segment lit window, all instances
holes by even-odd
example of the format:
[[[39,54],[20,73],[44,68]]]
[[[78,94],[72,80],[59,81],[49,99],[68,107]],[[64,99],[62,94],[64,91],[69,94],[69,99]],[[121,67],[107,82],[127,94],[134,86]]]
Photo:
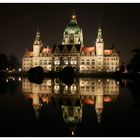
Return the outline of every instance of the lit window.
[[[73,83],[73,85],[71,85],[71,93],[73,93],[73,95],[76,91],[76,87]]]
[[[90,61],[88,59],[86,63],[88,65],[90,65]]]
[[[63,58],[63,64],[66,65],[68,64],[68,60],[65,56],[65,58]]]
[[[44,60],[44,65],[48,64],[47,63],[47,60]]]
[[[77,63],[77,61],[75,57],[71,58],[71,63],[72,65],[76,65]]]
[[[60,65],[60,59],[59,58],[55,58],[54,63],[56,65]]]
[[[48,63],[49,64],[50,64],[51,66],[52,62],[50,59]]]
[[[95,65],[95,60],[93,58],[92,63],[92,65]]]

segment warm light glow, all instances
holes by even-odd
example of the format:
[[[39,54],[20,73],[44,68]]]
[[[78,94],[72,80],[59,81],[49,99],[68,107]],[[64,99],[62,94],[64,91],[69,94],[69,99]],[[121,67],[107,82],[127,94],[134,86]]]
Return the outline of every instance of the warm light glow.
[[[76,15],[72,15],[72,19],[75,19],[76,17]]]
[[[21,68],[19,68],[18,71],[21,72]]]
[[[60,59],[58,58],[57,57],[54,61],[55,66],[56,65],[60,65]]]
[[[48,97],[42,97],[42,101],[48,103],[49,100]]]
[[[47,70],[51,70],[51,66],[47,68],[49,69]]]
[[[104,54],[106,55],[110,55],[112,52],[112,50],[104,50]]]
[[[54,91],[55,93],[59,93],[60,87],[57,83],[54,87]]]
[[[82,48],[82,52],[86,52],[85,53],[89,52],[90,53],[95,52],[95,47],[91,46],[93,47],[84,47]]]
[[[21,81],[21,77],[19,77],[18,80]]]
[[[111,97],[107,96],[104,97],[104,102],[111,102],[112,101]]]
[[[109,72],[109,70],[106,71]]]
[[[83,102],[85,104],[93,105],[94,104],[94,100],[92,99],[84,99]]]
[[[65,56],[65,58],[63,58],[63,61],[64,65],[68,65],[68,60]]]
[[[8,83],[8,79],[6,79],[7,84]]]
[[[74,65],[78,64],[77,63],[77,61],[75,57],[74,56],[71,60],[71,64]]]
[[[72,131],[72,135],[74,135],[74,131]]]

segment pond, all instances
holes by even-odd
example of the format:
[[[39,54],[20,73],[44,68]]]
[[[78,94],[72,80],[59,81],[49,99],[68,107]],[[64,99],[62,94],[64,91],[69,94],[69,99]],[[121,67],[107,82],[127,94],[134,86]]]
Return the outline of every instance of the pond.
[[[55,78],[51,79],[47,78],[43,79],[42,83],[39,84],[30,82],[27,78],[15,77],[9,77],[0,81],[0,132],[1,130],[0,136],[36,136],[63,137],[63,136],[67,137],[71,136],[80,137],[88,136],[93,137],[111,136],[115,137],[126,136],[140,136],[139,130],[140,122],[140,99],[139,86],[135,86],[132,81],[123,80],[117,81],[113,79],[87,78],[88,77],[74,79],[72,83],[66,82],[61,79]]]

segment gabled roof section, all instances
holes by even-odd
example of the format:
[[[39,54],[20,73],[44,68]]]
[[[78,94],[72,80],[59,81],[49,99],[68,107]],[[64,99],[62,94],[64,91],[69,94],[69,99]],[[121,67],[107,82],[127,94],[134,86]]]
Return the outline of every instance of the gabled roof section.
[[[104,50],[104,55],[107,56],[118,56],[119,55],[119,51],[115,48],[112,49]]]
[[[65,52],[69,52],[69,51],[66,45],[65,44],[62,51]]]
[[[106,50],[104,50],[104,55],[106,56],[110,56],[112,54],[112,50],[110,49]]]
[[[33,51],[29,51],[27,48],[24,55],[24,57],[32,57],[33,55]]]
[[[93,46],[84,46],[81,51],[85,53],[90,53],[95,52],[95,47]]]
[[[55,54],[56,51],[54,51],[58,48],[61,54],[62,53],[75,53],[73,52],[78,53],[79,52],[80,54],[80,51],[81,45],[79,44],[75,45],[61,45],[55,46],[53,49]]]

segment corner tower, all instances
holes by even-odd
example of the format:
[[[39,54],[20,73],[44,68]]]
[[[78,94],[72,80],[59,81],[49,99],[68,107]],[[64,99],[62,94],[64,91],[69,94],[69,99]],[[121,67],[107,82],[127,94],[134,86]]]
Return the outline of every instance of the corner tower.
[[[103,71],[104,67],[104,43],[103,39],[102,32],[100,24],[99,25],[98,32],[96,40],[96,51],[97,63],[96,68],[97,66],[97,71],[100,71],[98,72]]]
[[[83,34],[82,29],[78,26],[77,21],[77,17],[74,9],[73,12],[72,12],[69,25],[65,28],[63,35],[62,45],[67,45],[72,44],[70,45],[76,44],[74,45],[79,44],[83,45]]]
[[[96,55],[99,56],[103,56],[104,44],[102,33],[101,27],[99,24],[98,32],[96,40]]]
[[[38,57],[42,46],[43,46],[42,42],[40,38],[40,33],[38,29],[36,35],[33,45],[33,55],[34,57]]]

